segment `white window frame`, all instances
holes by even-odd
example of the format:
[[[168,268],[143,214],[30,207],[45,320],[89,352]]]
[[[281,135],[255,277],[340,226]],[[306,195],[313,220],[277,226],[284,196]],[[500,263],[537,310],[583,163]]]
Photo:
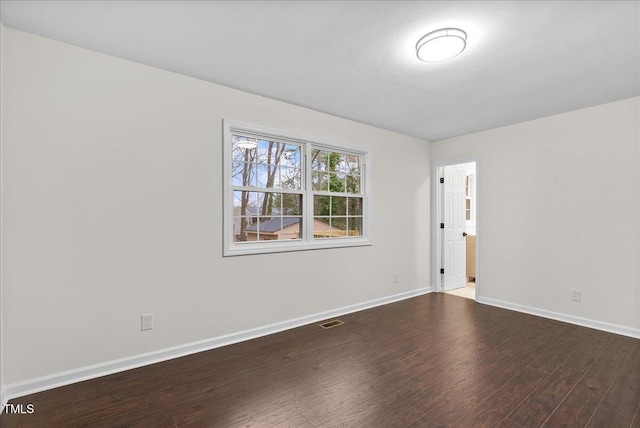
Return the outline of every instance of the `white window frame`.
[[[223,256],[230,256],[296,251],[363,246],[371,245],[372,225],[371,164],[371,154],[366,150],[349,145],[332,143],[313,138],[302,137],[278,130],[270,129],[227,119],[223,119],[223,170]],[[301,164],[303,175],[302,191],[303,195],[302,217],[304,226],[302,239],[292,240],[241,242],[235,242],[233,234],[233,193],[231,176],[232,170],[232,133],[243,133],[302,145],[302,159]],[[362,193],[364,197],[363,206],[362,235],[317,239],[313,235],[313,192],[311,188],[311,154],[313,148],[360,156],[362,160],[361,183]]]

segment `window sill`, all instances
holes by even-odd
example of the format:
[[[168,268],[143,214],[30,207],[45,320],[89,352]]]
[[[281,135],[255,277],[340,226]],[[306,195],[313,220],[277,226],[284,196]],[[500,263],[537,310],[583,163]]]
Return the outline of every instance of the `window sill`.
[[[310,243],[308,242],[295,242],[267,243],[253,244],[249,243],[236,245],[232,248],[224,250],[223,255],[224,257],[275,253],[326,249],[371,246],[372,242],[366,238],[348,238],[343,239],[337,239]]]

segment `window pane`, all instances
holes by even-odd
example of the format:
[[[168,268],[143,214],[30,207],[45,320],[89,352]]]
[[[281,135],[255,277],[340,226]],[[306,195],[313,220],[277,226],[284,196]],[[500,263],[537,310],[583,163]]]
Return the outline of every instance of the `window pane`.
[[[331,197],[331,216],[341,215],[343,216],[347,214],[347,197]]]
[[[335,190],[338,192],[345,192],[346,188],[346,184],[345,186],[346,180],[346,176],[344,173],[340,172],[336,174],[336,179],[340,186],[339,189]]]
[[[319,191],[327,191],[329,187],[329,178],[327,173],[319,172],[312,172],[312,190]]]
[[[234,215],[249,216],[256,216],[259,212],[261,198],[260,200],[259,196],[260,194],[257,192],[241,191],[234,191]]]
[[[329,184],[329,191],[334,192],[339,192],[341,193],[345,191],[345,184],[344,175],[339,173],[330,173]]]
[[[331,196],[315,195],[314,198],[314,216],[330,216],[330,210]]]
[[[232,135],[232,159],[235,161],[243,161],[248,162],[255,161],[256,153],[257,139],[240,135]]]
[[[280,231],[279,239],[285,240],[296,239],[300,239],[302,236],[302,217],[283,217],[282,220],[283,227],[281,233]]]
[[[281,215],[281,193],[269,193],[268,196],[265,214],[268,215]]]
[[[255,165],[250,163],[241,162],[239,163],[234,163],[232,167],[232,185],[237,186],[255,186]]]
[[[346,160],[347,156],[345,154],[337,153],[336,155],[337,165],[336,170],[343,173],[348,172],[347,168],[347,164]]]
[[[296,167],[300,168],[301,164],[301,148],[299,145],[289,144],[284,145],[284,151],[279,164],[283,166]]]
[[[243,242],[252,240],[255,241],[257,237],[255,225],[255,217],[240,217],[236,216],[234,219],[234,242]]]
[[[249,201],[247,209],[247,214],[257,216],[262,213],[262,208],[265,196],[264,192],[249,192]]]
[[[244,167],[245,163],[243,162],[233,162],[232,167],[232,185],[237,186],[243,186],[243,177],[245,176]]]
[[[323,151],[317,149],[313,149],[312,152],[312,163],[311,161],[312,170],[321,171],[327,171],[326,159],[327,161],[327,153]]]
[[[240,242],[244,241],[244,236],[243,232],[247,225],[247,219],[242,217],[237,216],[233,216],[233,230],[234,242]]]
[[[255,216],[259,214],[261,205],[262,198],[263,194],[259,192],[243,192],[244,197],[248,198],[246,200],[246,211],[241,215],[251,215]]]
[[[256,184],[254,184],[258,187],[263,188],[269,187],[267,186],[268,174],[268,170],[266,165],[264,165],[258,164],[256,170]]]
[[[345,236],[347,228],[347,217],[331,217],[331,228],[332,236],[335,237]]]
[[[274,188],[280,188],[297,190],[301,189],[301,168],[285,167],[280,167],[278,173],[279,171],[279,180],[274,184]]]
[[[363,201],[362,198],[357,198],[349,197],[348,200],[348,215],[352,216],[355,215],[361,216],[363,214],[362,211],[362,205]]]
[[[350,174],[360,175],[360,165],[361,161],[359,156],[346,155],[346,167],[345,172],[349,173]]]
[[[281,217],[260,217],[255,227],[251,227],[252,230],[257,230],[257,241],[273,240],[277,239],[277,233],[281,228]]]
[[[324,161],[326,164],[326,170],[334,172],[338,171],[340,164],[340,160],[341,156],[339,153],[333,152],[324,152],[323,157]]]
[[[236,215],[240,215],[240,211],[242,204],[242,196],[247,192],[235,191],[233,193],[233,214]]]
[[[317,218],[314,218],[314,238],[328,238],[331,236],[331,232],[330,219],[327,217],[321,217]]]
[[[280,205],[281,205],[278,193],[268,193],[259,193],[259,199],[257,207],[259,211],[260,215],[280,215]]]
[[[267,163],[274,165],[279,165],[283,158],[284,154],[285,144],[280,142],[270,142],[269,146],[270,150],[267,153]]]
[[[272,173],[271,171],[272,177],[272,182],[270,188],[276,189],[280,189],[282,188],[281,177],[281,168],[276,166],[272,166]]]
[[[259,140],[257,150],[257,162],[263,164],[272,164],[276,162],[274,162],[276,151],[276,147],[280,144],[272,141],[263,140]]]
[[[292,194],[281,194],[282,204],[282,215],[302,215],[302,195]]]
[[[348,193],[357,194],[361,194],[360,181],[360,176],[348,175],[346,177],[346,190]]]
[[[351,236],[361,236],[362,234],[362,217],[348,217],[348,235]]]

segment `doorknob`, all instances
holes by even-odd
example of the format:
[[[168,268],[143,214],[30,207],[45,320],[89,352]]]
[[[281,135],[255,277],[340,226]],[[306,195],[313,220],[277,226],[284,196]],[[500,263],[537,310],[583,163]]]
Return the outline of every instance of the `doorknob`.
[[[463,232],[462,235],[464,237],[468,236],[469,235],[465,232]]]

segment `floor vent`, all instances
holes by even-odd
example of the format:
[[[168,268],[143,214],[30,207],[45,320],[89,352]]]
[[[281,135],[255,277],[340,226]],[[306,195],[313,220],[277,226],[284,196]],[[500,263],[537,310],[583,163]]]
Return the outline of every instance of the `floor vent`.
[[[319,326],[325,329],[327,329],[339,326],[344,324],[344,322],[340,320],[333,320],[320,324],[319,325]]]

